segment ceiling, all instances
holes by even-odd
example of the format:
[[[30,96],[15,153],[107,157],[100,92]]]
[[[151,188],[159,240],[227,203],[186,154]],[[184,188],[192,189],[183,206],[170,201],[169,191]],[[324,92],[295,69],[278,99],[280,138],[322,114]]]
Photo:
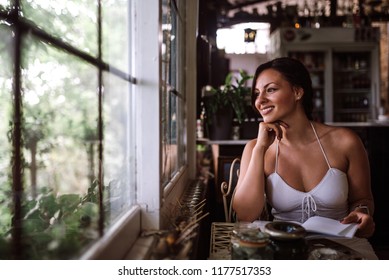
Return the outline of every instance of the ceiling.
[[[343,17],[346,12],[351,10],[353,4],[361,10],[372,21],[389,21],[389,0],[309,0],[229,0],[206,0],[208,8],[214,10],[217,15],[217,24],[219,28],[233,25],[233,24],[252,21],[257,22],[268,22],[272,24],[276,24],[287,17],[294,17],[296,14],[301,17],[304,12],[304,4],[307,4],[308,10],[308,17],[313,17],[316,11],[325,17],[330,18],[333,23],[335,18]]]

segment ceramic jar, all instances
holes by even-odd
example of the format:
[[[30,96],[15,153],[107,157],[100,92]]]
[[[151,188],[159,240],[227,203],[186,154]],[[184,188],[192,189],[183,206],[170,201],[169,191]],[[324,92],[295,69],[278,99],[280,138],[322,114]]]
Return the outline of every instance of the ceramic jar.
[[[247,229],[239,230],[239,229],[233,231],[231,239],[231,259],[236,260],[273,260],[273,252],[268,233],[261,232],[259,229]]]
[[[278,221],[274,221],[276,222],[271,222],[265,225],[264,231],[270,235],[271,243],[274,253],[274,259],[281,260],[293,260],[291,259],[299,260],[307,258],[307,246],[305,240],[306,231],[302,226],[295,223],[290,222]]]

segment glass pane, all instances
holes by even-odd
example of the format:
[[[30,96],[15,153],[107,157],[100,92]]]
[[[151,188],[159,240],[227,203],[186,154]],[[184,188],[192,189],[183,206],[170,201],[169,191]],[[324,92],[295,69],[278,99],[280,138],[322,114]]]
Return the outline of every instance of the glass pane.
[[[170,40],[170,65],[169,69],[170,73],[169,74],[168,83],[176,89],[178,89],[177,73],[178,71],[178,54],[177,43],[180,38],[178,38],[178,25],[177,23],[178,19],[177,14],[175,9],[171,8],[170,19],[168,19],[170,22],[171,28],[170,33],[168,38],[166,38]]]
[[[12,65],[11,61],[12,55],[12,38],[10,29],[5,24],[0,24],[0,77],[0,149],[0,259],[4,259],[9,258],[9,245],[8,232],[11,226],[11,211],[12,199],[10,195],[11,185],[9,178],[11,171],[10,165],[12,145],[8,136],[8,134],[11,128],[12,112]]]
[[[103,12],[103,22],[103,59],[111,65],[123,71],[128,72],[129,70],[128,52],[129,42],[129,21],[128,14],[130,14],[129,8],[131,6],[128,0],[118,0],[114,1],[102,1],[104,14]]]
[[[163,183],[167,183],[172,177],[178,168],[177,156],[178,152],[178,142],[177,111],[177,96],[169,92],[167,98],[165,98],[165,102],[164,107],[167,109],[164,112],[164,120],[167,120],[163,124],[162,155],[163,179]]]
[[[136,121],[135,118],[130,118],[133,107],[128,82],[107,73],[104,80],[105,84],[104,101],[104,184],[106,187],[106,206],[108,214],[108,221],[111,222],[132,205],[135,199],[135,155],[133,142],[135,139],[133,134],[135,130]]]
[[[170,34],[171,30],[170,17],[170,5],[168,0],[162,0],[162,28],[163,32],[162,51],[162,86],[161,115],[162,155],[162,183],[165,184],[168,182],[170,175],[168,163],[170,151],[169,146],[169,138],[168,131],[169,119],[168,115],[169,101],[168,95],[169,89],[168,81],[169,77],[170,57]]]
[[[170,0],[164,0],[162,8],[162,23],[163,33],[162,56],[162,81],[163,85],[162,90],[162,102],[161,106],[162,114],[162,120],[161,124],[162,134],[162,181],[164,185],[171,179],[178,169],[178,164],[177,157],[178,152],[177,147],[178,133],[177,128],[179,115],[178,114],[178,100],[177,69],[178,65],[177,60],[177,17]]]
[[[7,7],[10,5],[10,0],[0,0],[0,6]]]
[[[26,198],[24,204],[24,240],[27,246],[26,257],[34,259],[68,258],[73,257],[89,242],[97,237],[98,209],[97,197],[98,141],[97,121],[98,117],[97,94],[97,72],[95,68],[65,53],[27,37],[24,41],[24,56],[25,66],[22,72],[24,108],[24,156],[25,164],[24,177]]]
[[[65,1],[61,0],[22,0],[22,11],[24,16],[46,31],[55,36],[60,38],[69,43],[93,55],[97,55],[97,46],[98,42],[97,31],[97,0],[69,0]]]
[[[186,152],[185,137],[185,133],[188,131],[185,131],[185,114],[184,110],[185,106],[185,101],[181,99],[178,99],[179,103],[178,105],[177,116],[176,128],[177,130],[176,135],[177,133],[177,146],[178,144],[177,151],[177,170],[182,166],[186,164],[186,159],[187,157]]]

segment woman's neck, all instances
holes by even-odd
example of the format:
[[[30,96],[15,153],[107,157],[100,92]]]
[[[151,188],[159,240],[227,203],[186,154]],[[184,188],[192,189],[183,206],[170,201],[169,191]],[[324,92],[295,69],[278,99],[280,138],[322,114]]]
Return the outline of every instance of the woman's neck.
[[[305,116],[302,118],[300,118],[286,122],[289,126],[287,128],[283,128],[283,137],[281,141],[285,144],[290,145],[305,145],[310,143],[315,140],[315,136],[311,125],[311,121]]]

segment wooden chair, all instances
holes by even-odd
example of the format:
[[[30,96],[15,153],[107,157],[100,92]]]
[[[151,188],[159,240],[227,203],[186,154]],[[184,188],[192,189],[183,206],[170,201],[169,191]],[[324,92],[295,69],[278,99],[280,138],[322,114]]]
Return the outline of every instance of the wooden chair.
[[[239,174],[239,169],[240,159],[236,157],[232,162],[230,167],[229,172],[228,182],[224,181],[220,185],[221,190],[225,222],[212,222],[211,227],[211,235],[210,246],[209,259],[228,259],[230,256],[230,243],[231,235],[234,225],[234,220],[235,220],[233,212],[232,203],[233,197],[235,192],[235,188]]]
[[[233,213],[232,203],[236,188],[235,189],[238,179],[239,176],[240,158],[235,158],[232,162],[230,168],[228,180],[228,183],[224,181],[221,184],[221,190],[223,202],[225,221],[226,222],[230,223],[235,221],[234,212]]]
[[[226,222],[235,222],[236,220],[235,214],[232,205],[233,200],[239,175],[240,158],[235,158],[232,162],[230,168],[228,180],[228,183],[224,181],[221,184],[221,191],[222,195],[225,219]],[[270,206],[266,203],[259,219],[262,220],[273,220],[269,211]],[[263,200],[266,202],[266,194]]]
[[[230,257],[230,245],[231,233],[234,227],[234,223],[236,219],[234,211],[232,207],[232,203],[236,189],[236,186],[239,176],[240,158],[236,158],[232,161],[229,172],[228,182],[224,181],[221,184],[221,189],[223,204],[224,214],[225,218],[225,222],[213,222],[211,225],[211,235],[210,250],[209,259],[222,259]],[[270,214],[269,216],[268,206],[266,205],[260,217],[261,220],[269,220]]]

